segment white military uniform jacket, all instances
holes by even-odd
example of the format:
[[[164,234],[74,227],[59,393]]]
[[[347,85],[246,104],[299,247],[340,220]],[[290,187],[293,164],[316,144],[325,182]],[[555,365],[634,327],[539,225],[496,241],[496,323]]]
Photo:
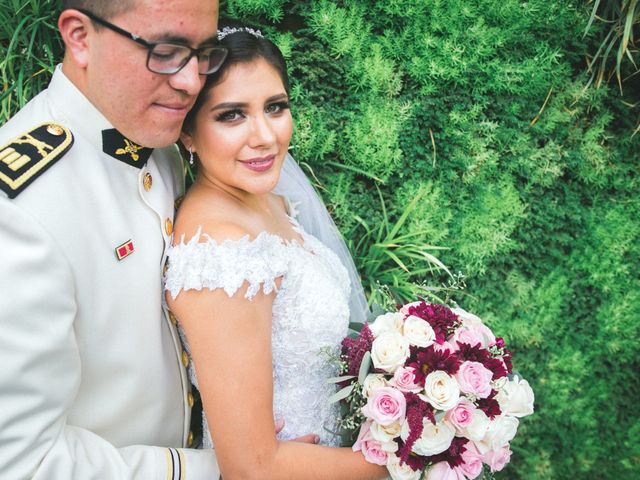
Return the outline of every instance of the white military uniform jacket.
[[[0,479],[139,479],[148,480],[219,478],[213,451],[180,448],[189,443],[190,408],[193,403],[185,368],[189,358],[184,354],[174,324],[163,314],[161,276],[172,227],[175,200],[183,191],[182,169],[175,149],[155,149],[146,163],[136,167],[129,148],[130,165],[103,152],[102,131],[114,128],[57,68],[49,88],[36,97],[0,130],[0,148],[39,125],[60,124],[72,133],[73,144],[67,152],[11,200],[0,190]],[[0,173],[6,171],[15,157],[0,152]]]

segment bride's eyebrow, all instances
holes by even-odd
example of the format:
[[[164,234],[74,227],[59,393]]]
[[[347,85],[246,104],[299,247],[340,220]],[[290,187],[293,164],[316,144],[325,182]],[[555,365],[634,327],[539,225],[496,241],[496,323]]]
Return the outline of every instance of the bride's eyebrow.
[[[238,109],[246,108],[249,104],[245,102],[224,102],[213,106],[210,110],[210,112],[223,109],[227,110]],[[265,104],[281,101],[288,101],[288,96],[286,93],[282,93],[270,97],[265,100]]]

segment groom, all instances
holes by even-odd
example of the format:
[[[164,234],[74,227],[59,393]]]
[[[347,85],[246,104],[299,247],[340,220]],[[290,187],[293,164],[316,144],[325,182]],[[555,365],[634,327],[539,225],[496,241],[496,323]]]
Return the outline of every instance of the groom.
[[[49,86],[0,129],[0,451],[0,479],[215,479],[219,474],[213,452],[186,448],[190,445],[189,418],[193,400],[186,372],[189,358],[181,346],[173,317],[164,315],[161,305],[161,277],[167,244],[170,240],[175,200],[183,193],[182,166],[174,148],[168,148],[178,137],[183,120],[201,88],[206,74],[218,67],[225,54],[215,47],[218,4],[213,0],[66,0],[57,24],[65,46],[64,62],[56,70]]]

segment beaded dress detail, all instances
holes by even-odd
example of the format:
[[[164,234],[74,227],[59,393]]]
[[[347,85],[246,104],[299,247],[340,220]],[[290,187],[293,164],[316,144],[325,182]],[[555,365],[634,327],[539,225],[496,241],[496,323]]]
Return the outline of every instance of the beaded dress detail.
[[[204,234],[202,242],[200,230],[188,243],[182,241],[169,249],[170,265],[165,278],[165,288],[174,298],[183,290],[207,288],[211,290],[222,288],[231,297],[246,281],[249,286],[245,295],[249,300],[262,290],[266,295],[277,289],[272,310],[272,351],[274,394],[273,402],[274,417],[286,419],[284,430],[277,435],[280,440],[292,439],[308,433],[317,433],[324,445],[339,445],[340,438],[328,431],[336,431],[337,405],[329,403],[329,399],[335,392],[335,386],[327,383],[327,379],[337,375],[337,369],[328,362],[326,350],[337,356],[340,351],[340,343],[348,332],[350,287],[348,273],[336,255],[316,238],[304,231],[294,218],[290,217],[293,228],[304,241],[286,240],[274,234],[262,231],[254,240],[246,236],[238,240],[228,240],[220,243]],[[203,418],[203,448],[212,448],[210,433],[205,418]],[[196,366],[190,361],[189,373],[192,383],[197,387]],[[189,354],[188,345],[180,328],[185,348]],[[276,279],[282,277],[281,285],[276,288]]]

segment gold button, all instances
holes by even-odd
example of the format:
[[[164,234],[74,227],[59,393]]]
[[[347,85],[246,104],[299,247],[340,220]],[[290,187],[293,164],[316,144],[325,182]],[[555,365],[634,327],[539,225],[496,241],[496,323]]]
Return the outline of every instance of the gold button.
[[[167,235],[171,235],[173,232],[173,224],[171,219],[169,218],[168,217],[165,221],[165,230]]]
[[[187,444],[188,447],[191,447],[193,444],[194,436],[192,431],[190,431],[188,435]]]
[[[143,181],[143,186],[145,190],[145,191],[149,191],[151,189],[153,181],[152,176],[151,174],[147,172],[144,176]]]
[[[169,266],[169,264],[168,257],[165,261],[163,268],[163,276],[166,276],[166,274],[168,270]]]
[[[194,404],[194,397],[192,393],[190,391],[187,396],[187,402],[189,407],[192,408],[193,408]]]
[[[185,368],[187,368],[189,364],[189,357],[185,350],[182,353],[182,362]]]
[[[58,136],[62,135],[65,131],[59,125],[51,124],[46,127],[47,132],[53,135]]]
[[[168,311],[168,315],[170,320],[173,325],[177,325],[177,319],[174,314],[170,311]]]

